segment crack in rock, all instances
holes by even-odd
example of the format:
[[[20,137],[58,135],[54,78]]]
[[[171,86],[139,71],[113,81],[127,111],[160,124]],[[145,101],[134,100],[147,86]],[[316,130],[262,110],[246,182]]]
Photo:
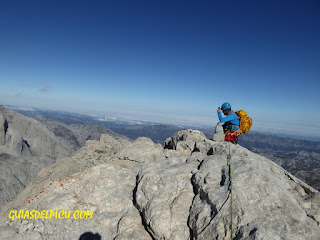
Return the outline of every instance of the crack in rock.
[[[126,211],[120,218],[118,221],[117,226],[117,235],[113,238],[116,239],[119,234],[120,228],[120,223],[125,216],[126,216],[129,211]]]
[[[7,119],[5,119],[4,124],[4,138],[6,136],[8,129],[8,123]]]
[[[217,209],[217,205],[210,200],[208,193],[202,190],[200,185],[196,183],[195,176],[197,172],[193,174],[190,180],[193,187],[194,197],[192,202],[194,202],[196,196],[198,195],[201,200],[206,202],[211,208],[210,219],[209,223],[200,231],[199,232],[191,226],[189,224],[191,217],[191,215],[192,203],[189,210],[188,226],[190,230],[190,239],[197,239],[198,234],[199,235],[207,229],[215,218],[221,211],[228,201],[231,195],[231,191],[230,170],[230,165],[228,160],[227,165],[229,169],[229,176],[228,183],[227,196],[225,200],[223,202],[219,209]],[[223,169],[222,167],[221,174],[222,172],[221,177],[220,186],[224,186],[226,181],[227,176],[226,176],[224,167]],[[198,166],[198,172],[201,167],[202,163],[203,165],[204,159]],[[197,220],[198,215],[195,216],[196,220]]]
[[[221,173],[221,177],[220,186],[224,186],[225,184],[226,177],[225,173],[225,169],[223,168],[222,167]]]
[[[141,222],[145,230],[149,235],[152,239],[153,240],[155,240],[151,231],[150,230],[150,226],[147,222],[143,212],[141,210],[140,212],[140,207],[137,202],[137,191],[139,183],[140,183],[139,178],[139,173],[136,177],[136,185],[133,191],[133,204],[135,208],[139,211],[141,218]]]
[[[191,215],[192,203],[194,202],[195,198],[198,194],[198,189],[197,189],[193,179],[194,179],[195,175],[198,172],[195,172],[192,176],[190,180],[191,183],[193,187],[193,191],[194,195],[193,199],[189,209],[189,214],[187,224],[188,227],[190,232],[190,239],[194,239],[194,234],[195,230],[189,225],[191,217]],[[199,170],[204,161],[205,160],[202,160],[197,167],[197,170]],[[198,214],[196,217],[196,221],[197,220]]]

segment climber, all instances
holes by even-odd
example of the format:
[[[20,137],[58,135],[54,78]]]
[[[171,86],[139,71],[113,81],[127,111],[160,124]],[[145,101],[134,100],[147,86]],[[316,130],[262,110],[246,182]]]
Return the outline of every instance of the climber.
[[[217,111],[219,119],[220,122],[224,122],[224,124],[222,125],[225,135],[225,141],[229,141],[235,144],[237,144],[239,135],[236,131],[239,130],[240,123],[238,115],[233,111],[231,109],[231,104],[227,102],[226,102],[220,107],[222,108],[219,107]],[[222,111],[226,117],[222,117],[221,113]]]

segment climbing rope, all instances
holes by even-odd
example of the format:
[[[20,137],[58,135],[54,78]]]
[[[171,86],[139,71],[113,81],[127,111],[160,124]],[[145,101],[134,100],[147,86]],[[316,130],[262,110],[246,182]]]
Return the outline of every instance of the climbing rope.
[[[230,225],[231,233],[231,240],[233,240],[233,221],[232,204],[232,178],[231,159],[230,142],[230,134],[229,137],[229,144],[228,142],[229,148],[228,160],[229,166],[230,183],[230,205],[231,221]]]

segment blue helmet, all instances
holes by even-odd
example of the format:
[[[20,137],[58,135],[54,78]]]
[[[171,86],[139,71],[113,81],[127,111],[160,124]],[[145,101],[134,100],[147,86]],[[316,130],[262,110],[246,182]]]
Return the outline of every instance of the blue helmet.
[[[231,109],[231,104],[227,102],[225,102],[221,107],[222,110],[224,111],[228,109]]]

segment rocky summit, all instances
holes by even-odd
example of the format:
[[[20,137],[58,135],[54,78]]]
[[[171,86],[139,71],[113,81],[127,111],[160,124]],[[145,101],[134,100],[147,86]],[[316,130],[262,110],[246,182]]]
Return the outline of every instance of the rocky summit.
[[[25,240],[44,239],[101,239],[105,240],[114,239],[118,240],[127,239],[133,240],[156,239],[232,239],[286,239],[317,240],[320,235],[320,197],[319,192],[293,176],[275,163],[240,146],[224,142],[217,142],[207,139],[201,132],[194,130],[185,130],[176,133],[165,141],[164,146],[156,144],[147,138],[139,138],[133,142],[125,139],[116,139],[109,135],[102,135],[99,141],[91,140],[72,157],[63,158],[40,172],[38,178],[30,183],[15,200],[9,203],[2,209],[0,221],[0,239],[21,239]],[[55,214],[62,211],[72,211],[71,215],[61,219],[53,214],[51,218],[47,215],[31,218],[25,213],[35,211],[49,211]],[[82,218],[73,216],[75,211],[87,211],[92,213],[90,217]],[[14,210],[22,214],[13,215]]]

